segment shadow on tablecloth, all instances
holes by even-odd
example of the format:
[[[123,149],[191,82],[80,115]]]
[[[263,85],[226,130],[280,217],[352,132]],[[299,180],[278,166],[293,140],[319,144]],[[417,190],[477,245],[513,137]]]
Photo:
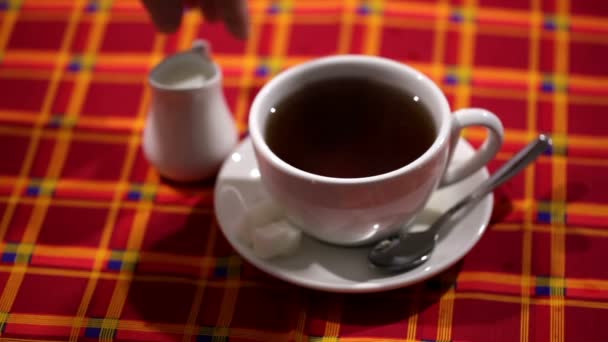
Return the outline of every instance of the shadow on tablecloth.
[[[463,265],[462,261],[440,274],[424,282],[404,288],[379,293],[365,294],[336,294],[304,289],[270,277],[249,264],[236,254],[217,227],[212,211],[208,210],[207,215],[194,212],[179,222],[167,221],[167,227],[160,226],[153,229],[170,229],[171,233],[149,246],[142,252],[159,255],[172,251],[166,261],[142,258],[133,274],[133,279],[128,285],[128,294],[121,319],[144,321],[148,328],[155,331],[166,340],[182,340],[185,329],[191,336],[206,337],[228,335],[241,337],[249,335],[255,340],[270,340],[283,341],[292,340],[294,331],[300,331],[307,336],[324,336],[329,322],[339,323],[339,336],[376,336],[375,331],[384,335],[389,330],[394,329],[396,335],[405,334],[410,318],[415,317],[421,327],[435,327],[420,336],[432,336],[436,333],[436,323],[441,299],[455,287],[457,277]],[[499,211],[494,214],[493,221],[499,221],[511,211],[510,201],[498,192],[497,199]],[[211,235],[215,241],[211,251],[206,250],[207,242]],[[195,203],[194,208],[209,208],[209,204]],[[201,187],[208,187],[210,183],[205,183]],[[186,192],[194,191],[189,187]]]

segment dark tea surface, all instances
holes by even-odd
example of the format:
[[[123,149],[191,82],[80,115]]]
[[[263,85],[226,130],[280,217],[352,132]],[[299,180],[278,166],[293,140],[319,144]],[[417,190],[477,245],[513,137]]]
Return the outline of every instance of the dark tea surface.
[[[429,112],[416,95],[378,81],[360,78],[344,77],[312,82],[279,102],[271,109],[265,129],[265,138],[271,150],[280,158],[296,168],[319,175],[343,178],[355,178],[373,176],[395,170],[406,165],[421,156],[432,144],[436,136],[436,130]]]

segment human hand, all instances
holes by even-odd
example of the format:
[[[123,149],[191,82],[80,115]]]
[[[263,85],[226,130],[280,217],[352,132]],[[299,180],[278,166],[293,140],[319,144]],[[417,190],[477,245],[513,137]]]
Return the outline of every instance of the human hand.
[[[199,8],[206,19],[212,22],[219,20],[223,21],[226,26],[231,33],[238,38],[245,39],[248,35],[249,27],[249,23],[246,0],[142,0],[143,3],[156,27],[163,32],[170,33],[176,31],[180,26],[184,7],[190,7]]]

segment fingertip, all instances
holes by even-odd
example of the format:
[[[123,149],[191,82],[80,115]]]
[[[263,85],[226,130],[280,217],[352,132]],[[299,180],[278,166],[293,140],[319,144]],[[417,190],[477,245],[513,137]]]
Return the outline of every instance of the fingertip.
[[[202,14],[205,19],[210,22],[214,22],[218,20],[219,16],[217,4],[213,1],[209,0],[201,0],[199,6]]]
[[[226,24],[228,30],[232,35],[241,40],[246,40],[249,36],[249,30],[248,25],[242,24],[238,24],[234,25]]]
[[[228,30],[235,37],[243,40],[248,38],[249,34],[249,18],[247,6],[247,2],[243,0],[224,0],[222,10],[223,19]]]
[[[181,1],[173,1],[151,0],[144,0],[142,1],[148,12],[153,23],[160,32],[167,33],[173,33],[177,31],[181,24],[183,7]]]
[[[172,34],[176,32],[179,28],[181,25],[181,21],[176,21],[174,22],[163,22],[155,23],[158,30],[162,33],[168,34]]]
[[[239,38],[245,41],[248,37],[249,39],[250,29],[249,18],[250,17],[246,16],[240,20],[236,30],[235,35]]]

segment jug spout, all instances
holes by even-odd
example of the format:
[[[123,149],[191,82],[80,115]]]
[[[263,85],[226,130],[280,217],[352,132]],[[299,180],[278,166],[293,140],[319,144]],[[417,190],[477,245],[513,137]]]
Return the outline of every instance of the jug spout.
[[[169,57],[162,61],[150,72],[149,79],[149,84],[154,90],[161,91],[177,91],[194,90],[202,87],[214,85],[221,76],[221,71],[218,65],[214,63],[211,57],[211,49],[209,43],[203,40],[196,40],[189,51],[181,52]]]
[[[151,106],[144,130],[143,143],[144,154],[151,164],[155,166],[161,175],[174,181],[192,181],[199,180],[212,176],[218,170],[220,165],[237,143],[238,137],[235,123],[226,103],[222,89],[222,77],[221,68],[211,59],[209,43],[202,41],[196,41],[191,50],[175,54],[165,59],[150,72],[149,82],[152,92]]]

